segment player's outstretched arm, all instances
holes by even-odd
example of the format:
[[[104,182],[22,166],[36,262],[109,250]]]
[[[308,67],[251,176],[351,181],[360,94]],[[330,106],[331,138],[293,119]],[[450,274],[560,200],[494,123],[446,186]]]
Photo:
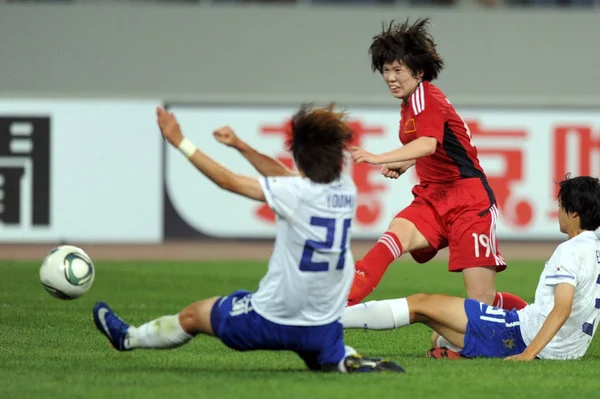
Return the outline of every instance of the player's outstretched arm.
[[[555,286],[555,301],[553,309],[547,316],[545,321],[539,331],[530,344],[523,353],[506,358],[508,360],[533,360],[554,337],[570,316],[572,307],[575,290],[574,286],[568,283],[560,283]]]
[[[214,131],[213,134],[217,141],[238,150],[253,166],[262,176],[286,176],[297,175],[281,163],[275,159],[259,152],[237,137],[234,131],[228,126],[224,126]]]
[[[396,170],[400,169],[403,171],[405,171],[416,164],[416,160],[409,160],[411,161],[398,162],[388,163],[385,165],[388,169],[392,170]]]
[[[393,151],[391,151],[381,154],[373,154],[359,147],[352,147],[350,150],[353,160],[358,164],[362,163],[377,164],[385,164],[412,161],[432,154],[436,151],[437,145],[437,140],[432,137],[421,137]]]
[[[246,197],[260,201],[266,201],[263,190],[257,179],[252,178],[235,174],[210,158],[205,154],[199,150],[188,140],[184,137],[175,116],[162,108],[157,107],[157,121],[163,136],[169,143],[186,155],[192,164],[202,173],[220,187],[228,191],[233,192]]]

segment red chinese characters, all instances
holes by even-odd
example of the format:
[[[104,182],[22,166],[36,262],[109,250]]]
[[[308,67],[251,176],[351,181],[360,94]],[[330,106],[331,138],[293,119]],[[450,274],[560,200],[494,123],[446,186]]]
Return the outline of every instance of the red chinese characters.
[[[516,198],[513,192],[515,184],[523,181],[524,177],[525,156],[522,145],[527,136],[526,131],[515,129],[502,129],[486,130],[476,121],[467,121],[468,126],[474,138],[480,158],[493,157],[502,159],[504,167],[500,173],[492,174],[486,169],[488,181],[494,192],[504,222],[513,227],[520,228],[527,227],[533,220],[533,207],[530,199]],[[506,139],[506,146],[485,147],[485,139]]]
[[[554,129],[554,147],[553,162],[554,171],[553,178],[556,183],[564,179],[568,172],[575,176],[589,175],[594,176],[598,175],[598,163],[594,164],[600,148],[600,139],[594,135],[593,130],[589,125],[583,124],[575,124],[571,125],[561,124]],[[552,189],[552,197],[556,198],[559,189],[558,185],[553,184]],[[557,218],[557,212],[554,210],[549,212],[548,217]]]

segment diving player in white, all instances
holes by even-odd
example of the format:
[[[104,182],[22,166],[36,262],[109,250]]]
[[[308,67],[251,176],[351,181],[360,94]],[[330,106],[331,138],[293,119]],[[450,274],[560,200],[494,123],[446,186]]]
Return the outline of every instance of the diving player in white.
[[[342,319],[345,328],[388,329],[403,327],[416,322],[428,325],[459,350],[455,351],[444,348],[432,348],[427,355],[435,358],[482,357],[502,357],[511,360],[556,359],[577,359],[584,356],[595,333],[600,316],[600,244],[595,232],[600,226],[600,180],[589,176],[571,178],[567,176],[559,185],[558,200],[559,210],[558,215],[560,231],[568,235],[568,240],[560,244],[544,267],[536,290],[534,302],[520,310],[505,311],[474,300],[440,295],[417,294],[406,298],[381,301],[372,301],[347,308]]]
[[[293,173],[271,158],[277,172],[258,179],[234,174],[209,158],[184,137],[175,116],[161,108],[157,108],[158,124],[165,139],[184,154],[198,170],[222,188],[254,200],[266,202],[277,215],[277,230],[274,251],[270,259],[267,272],[255,293],[239,290],[227,296],[209,298],[193,303],[176,315],[164,316],[137,327],[131,326],[120,319],[106,303],[98,301],[93,310],[95,326],[109,339],[114,348],[123,351],[139,348],[173,348],[185,344],[198,334],[214,335],[230,348],[241,351],[256,350],[284,350],[297,352],[310,370],[352,372],[385,371],[404,371],[396,364],[386,360],[363,358],[351,348],[344,345],[343,328],[339,320],[346,306],[348,293],[354,276],[354,261],[349,247],[351,223],[356,210],[356,188],[351,178],[342,173],[345,148],[352,139],[352,131],[344,121],[344,115],[333,111],[333,106],[315,110],[305,104],[292,118],[292,136],[289,144],[300,174]],[[224,127],[215,131],[215,135],[231,132],[230,128]]]

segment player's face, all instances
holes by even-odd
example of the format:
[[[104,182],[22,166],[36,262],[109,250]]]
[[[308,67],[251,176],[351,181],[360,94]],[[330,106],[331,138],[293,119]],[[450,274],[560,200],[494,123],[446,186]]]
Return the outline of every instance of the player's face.
[[[563,209],[559,202],[558,216],[559,222],[559,227],[561,232],[570,236],[570,237],[575,236],[577,232],[581,232],[580,225],[579,216],[575,213],[570,214]]]
[[[558,212],[559,228],[561,233],[567,233],[567,227],[569,223],[569,219],[567,214],[561,206],[559,204]]]
[[[420,77],[415,77],[405,65],[397,61],[391,63],[385,64],[383,70],[383,77],[389,88],[391,93],[395,98],[407,100],[421,81]]]

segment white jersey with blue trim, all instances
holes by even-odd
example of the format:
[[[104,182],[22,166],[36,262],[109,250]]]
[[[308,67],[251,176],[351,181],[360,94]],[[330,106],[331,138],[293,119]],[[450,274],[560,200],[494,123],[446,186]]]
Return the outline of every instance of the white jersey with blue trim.
[[[355,273],[354,259],[350,247],[352,221],[355,215],[357,190],[352,178],[343,173],[337,181],[327,184],[319,184],[300,176],[266,177],[259,180],[269,207],[276,213],[276,240],[266,275],[260,281],[258,289],[252,296],[252,307],[261,316],[277,324],[301,326],[314,326],[332,323],[340,318],[346,306],[349,292]]]
[[[518,312],[522,337],[526,345],[530,344],[539,331],[547,317],[554,307],[554,291],[556,284],[567,283],[576,287],[570,316],[556,335],[538,356],[544,359],[573,359],[582,357],[586,352],[595,332],[600,316],[600,244],[594,232],[585,231],[558,246],[544,268],[536,290],[534,302]]]

